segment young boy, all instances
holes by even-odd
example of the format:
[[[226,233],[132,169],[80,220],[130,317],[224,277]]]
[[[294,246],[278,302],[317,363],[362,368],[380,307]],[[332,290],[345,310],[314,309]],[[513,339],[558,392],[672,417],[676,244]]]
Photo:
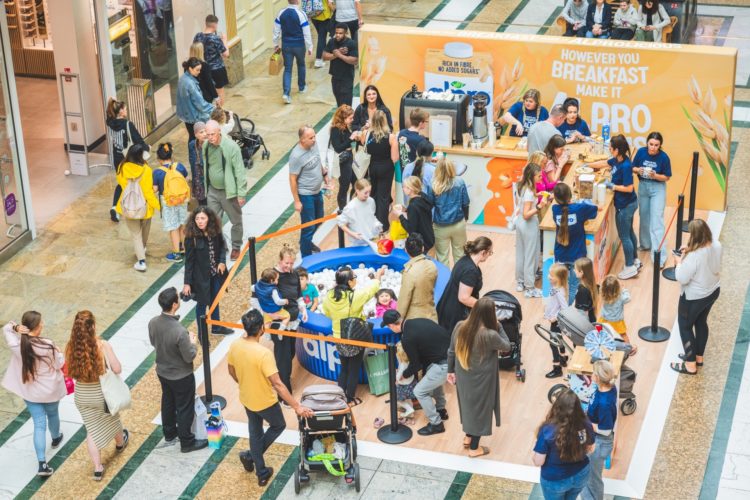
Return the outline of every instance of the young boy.
[[[272,322],[281,322],[278,330],[285,330],[290,320],[290,313],[281,307],[288,304],[288,300],[280,297],[277,285],[278,285],[279,273],[274,269],[268,268],[262,271],[260,280],[253,286],[253,291],[264,314],[264,322],[266,329],[270,326]]]
[[[319,293],[317,287],[309,282],[309,278],[307,270],[303,267],[298,267],[297,272],[300,282],[301,291],[302,298],[308,311],[315,312],[319,305]]]

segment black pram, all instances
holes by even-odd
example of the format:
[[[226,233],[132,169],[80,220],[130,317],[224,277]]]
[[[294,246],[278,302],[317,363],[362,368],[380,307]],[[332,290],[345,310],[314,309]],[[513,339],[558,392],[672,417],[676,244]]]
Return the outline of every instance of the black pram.
[[[263,139],[261,135],[255,133],[255,126],[253,121],[247,118],[240,118],[236,113],[230,112],[226,112],[231,114],[234,121],[234,126],[228,135],[240,148],[245,166],[248,170],[253,167],[253,156],[261,147],[263,148],[262,159],[265,160],[270,158],[270,153],[266,147]]]
[[[499,356],[499,369],[506,370],[510,370],[515,369],[516,379],[525,382],[526,370],[522,368],[521,352],[522,336],[521,330],[522,312],[521,306],[516,297],[509,293],[501,290],[494,290],[485,294],[484,297],[492,299],[495,304],[495,309],[497,318],[503,329],[508,337],[511,344],[511,349],[509,353],[501,353]]]

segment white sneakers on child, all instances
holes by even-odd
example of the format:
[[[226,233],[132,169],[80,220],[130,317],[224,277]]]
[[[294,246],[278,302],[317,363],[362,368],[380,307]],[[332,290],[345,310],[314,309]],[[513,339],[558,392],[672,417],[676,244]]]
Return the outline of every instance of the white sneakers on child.
[[[145,260],[140,260],[142,261],[137,261],[133,266],[135,270],[140,272],[144,272],[147,270],[147,266]]]
[[[542,298],[543,294],[542,290],[537,288],[533,288],[525,291],[523,295],[527,298]]]
[[[516,291],[519,292],[523,292],[525,289],[524,284],[521,282],[517,282],[516,287]]]

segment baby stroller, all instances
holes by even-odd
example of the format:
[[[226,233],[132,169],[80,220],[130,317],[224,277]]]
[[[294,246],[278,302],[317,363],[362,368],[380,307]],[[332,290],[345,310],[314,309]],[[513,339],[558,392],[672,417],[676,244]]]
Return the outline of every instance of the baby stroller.
[[[587,314],[571,305],[559,313],[557,317],[558,325],[563,335],[553,332],[538,324],[534,326],[536,331],[546,342],[557,347],[565,347],[569,352],[573,352],[576,346],[583,346],[586,334],[594,330],[599,323],[593,324],[589,322]],[[637,405],[633,388],[637,373],[625,364],[633,346],[623,341],[621,337],[606,324],[599,324],[610,332],[615,339],[615,350],[624,352],[624,360],[620,369],[619,398],[623,400],[620,405],[620,409],[623,415],[631,415],[636,411]],[[586,405],[594,391],[592,384],[582,376],[568,373],[567,378],[568,384]],[[553,403],[561,391],[568,387],[564,384],[557,384],[550,389],[547,399]],[[572,347],[567,339],[573,343]]]
[[[499,358],[499,369],[506,370],[515,369],[516,379],[525,382],[526,374],[526,370],[522,368],[521,351],[522,335],[520,328],[522,317],[522,311],[521,306],[517,299],[510,293],[500,290],[493,290],[483,296],[494,300],[496,315],[511,344],[511,349],[509,353],[500,353]]]
[[[356,425],[353,414],[347,403],[344,390],[335,385],[323,384],[306,387],[301,398],[301,404],[314,411],[314,417],[299,419],[300,442],[299,449],[299,464],[294,473],[294,489],[296,494],[300,493],[301,485],[310,481],[309,472],[327,471],[335,476],[344,476],[347,484],[354,484],[356,491],[360,492],[360,471],[357,462]],[[322,450],[325,441],[331,449]]]
[[[261,147],[263,148],[262,159],[265,160],[270,158],[270,153],[266,147],[263,139],[261,135],[255,133],[255,126],[253,121],[247,118],[240,118],[236,113],[230,112],[226,113],[230,113],[234,121],[234,126],[228,135],[241,149],[243,160],[247,169],[253,168],[253,156]]]

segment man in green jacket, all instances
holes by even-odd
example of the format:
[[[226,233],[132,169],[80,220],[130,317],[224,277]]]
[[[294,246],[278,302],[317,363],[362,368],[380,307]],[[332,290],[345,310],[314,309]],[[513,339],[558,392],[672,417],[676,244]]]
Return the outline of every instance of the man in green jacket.
[[[207,141],[203,146],[203,155],[205,159],[205,178],[207,197],[207,205],[221,218],[226,213],[232,225],[231,232],[232,248],[229,260],[234,260],[238,258],[243,238],[242,211],[247,193],[247,178],[240,148],[234,141],[222,135],[219,123],[210,119],[206,124]]]

